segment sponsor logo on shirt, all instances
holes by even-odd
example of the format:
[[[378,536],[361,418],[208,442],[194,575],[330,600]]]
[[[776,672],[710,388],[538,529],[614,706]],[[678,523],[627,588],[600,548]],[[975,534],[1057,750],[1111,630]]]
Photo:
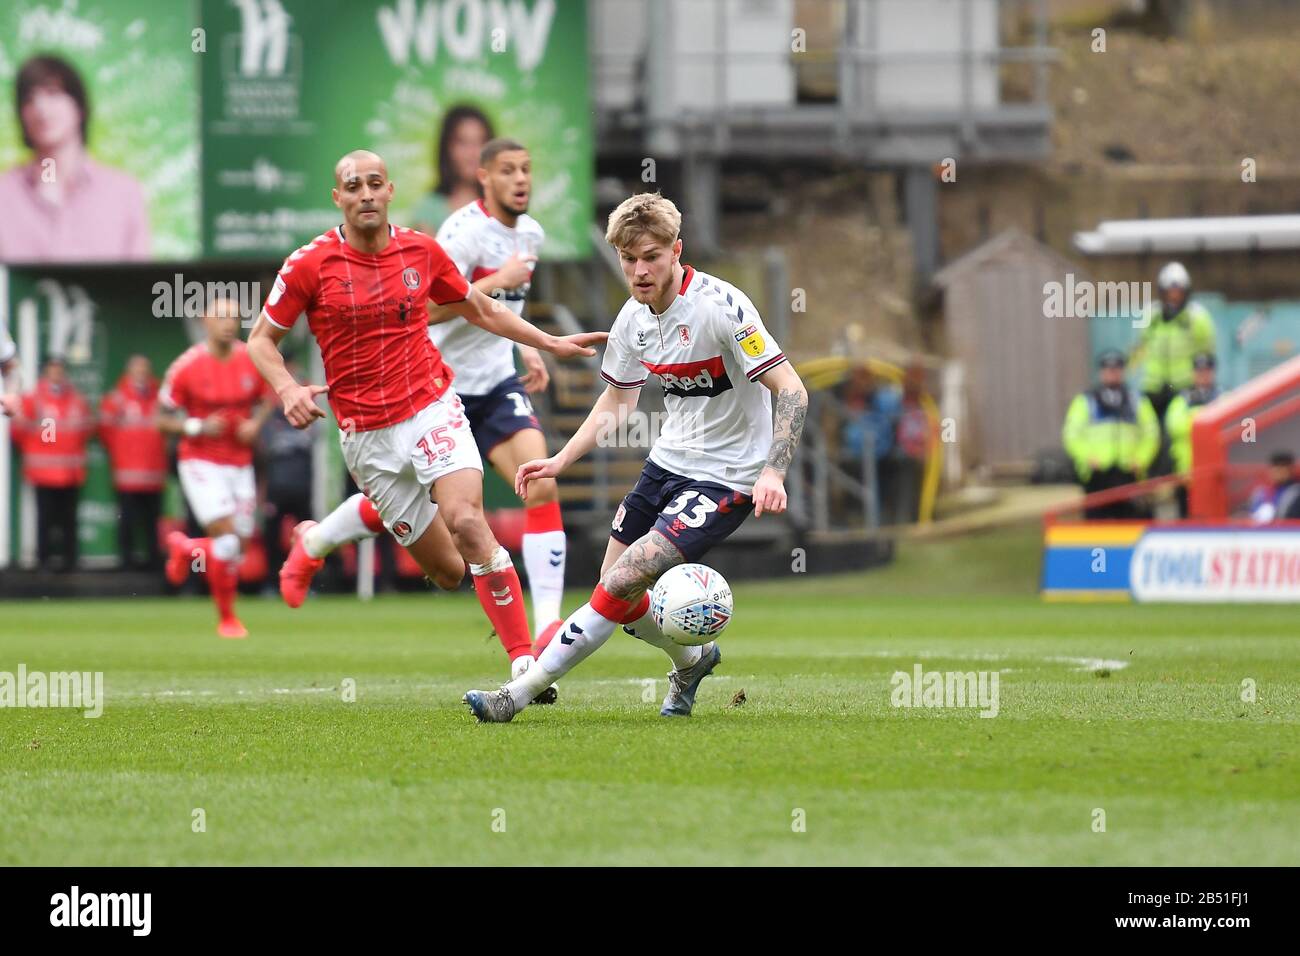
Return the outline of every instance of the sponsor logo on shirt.
[[[643,365],[651,372],[659,376],[665,393],[683,397],[701,396],[706,397],[715,396],[734,388],[726,372],[722,355],[709,358],[671,364],[658,364],[642,361]]]

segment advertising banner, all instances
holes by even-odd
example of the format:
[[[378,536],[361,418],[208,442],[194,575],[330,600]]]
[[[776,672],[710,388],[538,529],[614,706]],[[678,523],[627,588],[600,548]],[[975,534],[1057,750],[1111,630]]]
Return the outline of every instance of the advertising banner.
[[[1265,525],[1164,525],[1135,522],[1055,523],[1046,529],[1041,593],[1048,600],[1133,600],[1147,602],[1202,602],[1285,603],[1300,602],[1300,522],[1281,522]]]
[[[396,189],[389,215],[394,223],[433,231],[451,210],[434,188],[455,175],[454,137],[463,135],[473,155],[486,133],[517,139],[532,151],[534,183],[530,212],[546,229],[545,259],[574,259],[588,253],[593,174],[584,3],[542,0],[202,0],[201,9],[208,50],[203,58],[204,244],[210,257],[278,259],[338,223],[341,217],[330,199],[335,161],[352,149],[369,148],[384,157]],[[453,123],[443,151],[443,124],[449,115],[482,118],[465,131]]]
[[[192,4],[170,0],[82,0],[78,2],[18,0],[0,5],[0,203],[0,263],[110,262],[194,259],[200,255],[199,140],[199,76]]]

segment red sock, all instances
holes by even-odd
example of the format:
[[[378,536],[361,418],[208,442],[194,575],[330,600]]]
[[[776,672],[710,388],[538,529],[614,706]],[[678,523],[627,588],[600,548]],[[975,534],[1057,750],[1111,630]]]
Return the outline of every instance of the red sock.
[[[360,517],[367,528],[371,531],[377,533],[381,533],[385,530],[384,525],[372,501],[367,497],[363,497],[360,503],[359,508]]]
[[[533,534],[564,530],[560,505],[557,501],[525,508],[525,534]]]
[[[207,556],[207,576],[212,599],[217,608],[220,620],[226,620],[234,615],[234,603],[238,580],[236,564],[215,558],[208,549]]]
[[[643,594],[640,599],[633,608],[626,613],[620,620],[620,624],[629,624],[641,618],[648,610],[650,601],[648,592]]]
[[[494,626],[496,633],[511,661],[532,653],[531,640],[520,580],[513,564],[503,570],[473,576],[474,587],[485,613]]]
[[[562,620],[556,620],[547,626],[538,636],[533,645],[533,656],[539,659],[542,653],[562,627],[564,623]]]
[[[590,603],[593,610],[604,618],[617,624],[636,619],[627,616],[640,606],[640,600],[626,600],[618,598],[604,589],[599,583],[594,590]]]

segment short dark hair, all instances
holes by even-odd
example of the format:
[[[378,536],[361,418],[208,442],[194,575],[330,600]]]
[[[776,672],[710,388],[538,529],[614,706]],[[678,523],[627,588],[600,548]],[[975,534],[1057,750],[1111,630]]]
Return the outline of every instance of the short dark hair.
[[[448,197],[452,191],[455,172],[451,165],[450,146],[452,136],[457,126],[466,121],[475,121],[483,126],[488,140],[494,139],[494,129],[489,119],[483,111],[472,105],[462,104],[450,108],[444,116],[440,129],[437,147],[437,181],[434,188],[434,192]]]
[[[486,167],[495,157],[504,152],[511,151],[527,151],[526,147],[515,139],[504,137],[490,139],[483,147],[480,157],[480,167]]]
[[[51,54],[39,54],[27,60],[20,69],[15,80],[15,106],[24,144],[31,149],[34,145],[22,120],[22,109],[38,87],[57,86],[77,103],[81,114],[80,131],[82,143],[86,143],[90,110],[86,90],[79,74],[73,66],[62,58]]]
[[[1272,454],[1270,458],[1270,465],[1281,467],[1293,468],[1295,463],[1295,457],[1290,451],[1277,451]]]

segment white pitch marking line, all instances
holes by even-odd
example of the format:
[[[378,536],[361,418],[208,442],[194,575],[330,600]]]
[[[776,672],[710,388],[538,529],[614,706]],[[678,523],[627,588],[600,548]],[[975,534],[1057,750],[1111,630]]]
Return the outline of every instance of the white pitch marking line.
[[[1078,664],[1077,670],[1098,671],[1103,669],[1114,670],[1123,669],[1130,665],[1128,661],[1086,657],[1046,657],[1047,661]]]

